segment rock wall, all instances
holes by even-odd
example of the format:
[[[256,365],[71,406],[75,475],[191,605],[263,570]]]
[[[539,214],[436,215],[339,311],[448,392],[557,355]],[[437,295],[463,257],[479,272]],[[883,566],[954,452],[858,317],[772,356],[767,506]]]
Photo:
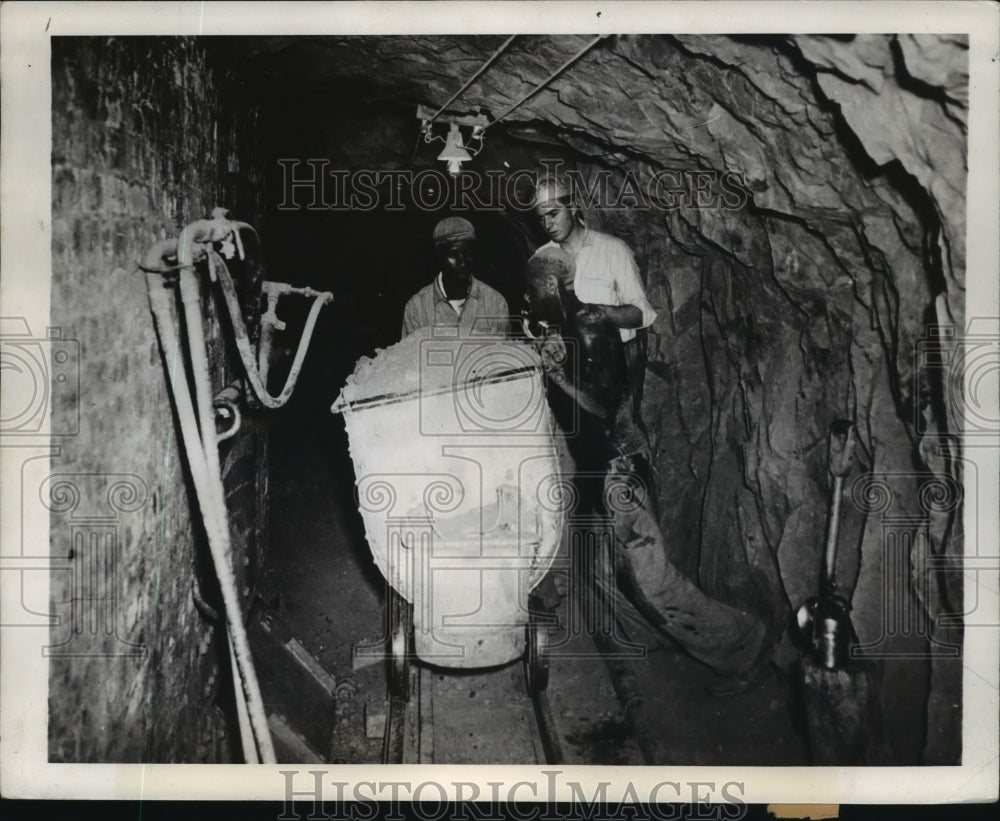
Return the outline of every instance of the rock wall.
[[[50,760],[75,762],[192,762],[228,759],[227,725],[216,707],[228,694],[228,664],[217,626],[194,605],[193,590],[217,605],[210,563],[158,349],[139,261],[149,246],[220,204],[232,207],[233,215],[255,223],[254,111],[220,102],[219,72],[195,38],[53,38],[52,42],[52,324],[80,346],[80,391],[55,391],[54,429],[63,429],[78,417],[79,434],[63,441],[38,489],[51,510],[52,554],[68,560],[68,568],[52,573],[52,609],[62,620],[51,632],[49,699]],[[244,598],[248,601],[265,544],[266,476],[256,468],[266,457],[267,437],[250,422],[243,432],[221,447],[237,570]],[[213,320],[209,332],[214,387],[221,390],[237,373],[218,322]],[[241,286],[248,305],[254,305],[260,270],[251,270]]]
[[[609,183],[610,191],[657,191],[653,175],[661,168],[691,167],[692,154],[704,171],[738,171],[748,194],[744,207],[729,208],[719,196],[702,208],[691,194],[686,207],[667,208],[662,201],[589,218],[631,242],[660,315],[652,329],[644,413],[657,450],[664,529],[679,564],[713,594],[757,609],[771,619],[776,640],[788,622],[789,611],[816,591],[831,487],[826,448],[829,423],[839,417],[854,419],[868,455],[869,475],[853,474],[841,532],[838,579],[852,600],[861,646],[880,668],[884,759],[904,763],[958,761],[960,663],[953,653],[961,632],[935,626],[931,617],[955,610],[960,584],[940,590],[926,564],[932,552],[961,553],[960,535],[947,529],[958,520],[961,473],[949,427],[958,411],[920,366],[928,322],[962,321],[964,285],[964,168],[963,44],[946,38],[920,43],[920,48],[945,50],[934,78],[915,84],[905,57],[929,70],[911,38],[801,39],[769,44],[702,38],[619,38],[613,50],[595,56],[630,93],[602,122],[633,155]],[[584,101],[605,97],[591,74],[576,89],[564,120],[600,117]],[[618,119],[643,118],[651,127],[623,138]],[[575,166],[593,183],[603,163],[584,159]],[[623,58],[647,83],[630,85],[615,57]],[[598,148],[577,137],[572,147],[596,154]],[[914,116],[886,119],[885,106]],[[701,510],[697,521],[684,511]]]

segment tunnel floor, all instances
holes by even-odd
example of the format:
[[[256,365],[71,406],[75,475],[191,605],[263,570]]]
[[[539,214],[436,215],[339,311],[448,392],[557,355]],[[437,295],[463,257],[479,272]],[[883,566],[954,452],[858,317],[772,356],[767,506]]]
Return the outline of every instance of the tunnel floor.
[[[279,760],[314,756],[329,763],[379,763],[382,752],[382,731],[388,707],[385,663],[352,664],[353,645],[377,642],[383,631],[384,583],[369,554],[354,499],[353,475],[342,428],[323,419],[315,424],[289,424],[273,430],[271,469],[271,549],[259,588],[258,611],[286,631],[328,673],[336,687],[335,707],[308,703],[308,694],[287,696],[289,711],[307,716],[292,731],[312,742],[307,749],[279,748]],[[794,691],[789,679],[776,668],[749,690],[733,696],[713,696],[707,691],[713,673],[673,646],[666,646],[640,628],[631,627],[629,638],[648,647],[645,657],[607,661],[597,650],[590,636],[579,633],[551,653],[548,705],[564,763],[573,764],[794,766],[808,764],[805,745],[795,717]],[[416,689],[407,708],[407,763],[546,764],[545,757],[521,661],[490,670],[458,671],[415,665],[412,680]],[[280,663],[260,672],[265,703],[275,701],[274,693],[289,686]],[[570,599],[564,599],[558,612],[563,619]]]

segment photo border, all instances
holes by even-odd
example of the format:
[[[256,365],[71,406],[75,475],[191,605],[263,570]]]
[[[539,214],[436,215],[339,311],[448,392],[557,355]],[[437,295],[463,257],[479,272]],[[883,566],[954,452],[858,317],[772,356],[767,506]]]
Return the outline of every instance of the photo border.
[[[527,3],[523,2],[365,3],[5,3],[0,11],[0,63],[3,127],[0,143],[0,261],[0,315],[25,317],[33,332],[44,332],[50,323],[51,141],[50,37],[69,35],[438,34],[595,33],[967,33],[969,37],[968,222],[966,304],[986,320],[989,332],[1000,333],[998,224],[1000,220],[996,102],[1000,97],[998,6],[979,2],[864,2],[809,2],[717,2]],[[630,784],[641,798],[656,782],[745,782],[744,803],[941,803],[996,799],[998,640],[995,626],[965,630],[963,705],[963,765],[951,767],[595,767],[392,765],[299,766],[301,774],[323,769],[325,782],[439,782],[453,799],[455,782],[535,784],[535,800],[572,801],[571,780],[584,784],[588,797],[599,782],[608,781],[607,799],[621,800]],[[47,662],[39,649],[48,642],[48,626],[4,626],[0,646],[0,790],[9,797],[245,799],[286,800],[285,765],[49,764],[47,729]],[[25,461],[59,454],[56,436],[2,441],[0,467],[3,495],[0,541],[4,558],[20,554],[45,558],[37,548],[24,553],[24,546],[49,545],[49,511],[39,503],[21,514],[13,499]],[[965,533],[983,533],[989,545],[965,544],[966,556],[997,553],[998,444],[966,439],[964,454],[979,465],[979,522],[965,522]],[[997,592],[985,573],[966,575],[966,611],[977,601],[991,624],[1000,623]],[[0,625],[20,605],[22,572],[1,572],[0,577]],[[48,573],[32,573],[32,595],[48,600]],[[517,797],[531,800],[531,790],[522,787]],[[561,771],[554,785],[544,771]]]

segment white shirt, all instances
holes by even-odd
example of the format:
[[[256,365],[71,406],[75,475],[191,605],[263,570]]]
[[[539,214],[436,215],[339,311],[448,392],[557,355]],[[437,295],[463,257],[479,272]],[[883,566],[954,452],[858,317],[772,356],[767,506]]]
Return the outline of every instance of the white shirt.
[[[576,295],[581,302],[611,305],[615,306],[632,305],[640,309],[642,316],[641,328],[650,327],[657,315],[648,300],[641,282],[633,254],[625,242],[613,236],[585,228],[585,234],[583,244],[575,257],[576,270],[574,284]],[[622,341],[627,342],[635,338],[637,329],[619,329]],[[561,247],[553,240],[542,247]]]

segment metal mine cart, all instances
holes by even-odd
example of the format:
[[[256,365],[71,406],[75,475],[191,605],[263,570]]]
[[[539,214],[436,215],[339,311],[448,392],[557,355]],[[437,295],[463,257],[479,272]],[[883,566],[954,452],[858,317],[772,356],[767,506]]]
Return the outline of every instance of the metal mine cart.
[[[359,505],[373,559],[392,589],[387,602],[391,639],[390,693],[395,700],[409,700],[410,653],[426,664],[449,668],[492,667],[525,657],[532,696],[547,685],[546,631],[536,608],[528,608],[529,595],[551,566],[562,535],[564,490],[538,356],[530,346],[509,341],[443,336],[439,330],[416,333],[359,365],[331,410],[344,415],[356,476]]]

